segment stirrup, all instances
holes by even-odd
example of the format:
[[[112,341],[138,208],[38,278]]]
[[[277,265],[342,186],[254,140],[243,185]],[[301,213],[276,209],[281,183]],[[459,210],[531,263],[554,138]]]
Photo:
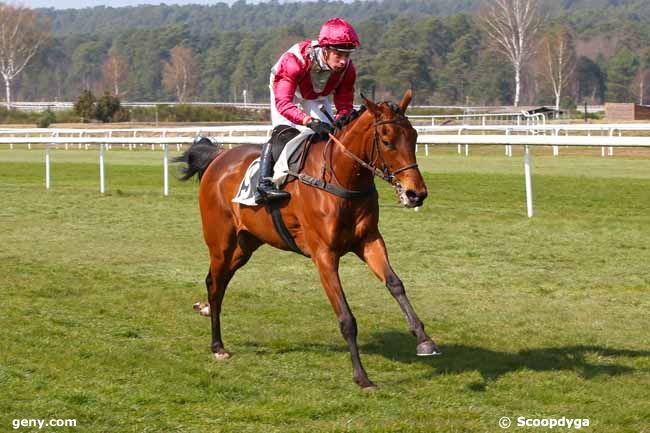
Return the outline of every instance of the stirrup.
[[[254,198],[256,203],[259,204],[269,201],[284,199],[290,197],[290,193],[282,190],[277,189],[270,181],[263,181],[257,186],[256,191]]]
[[[265,188],[260,186],[257,191],[264,196],[265,201],[271,201],[283,199],[288,198],[291,196],[288,192],[281,190],[274,188],[276,187]]]

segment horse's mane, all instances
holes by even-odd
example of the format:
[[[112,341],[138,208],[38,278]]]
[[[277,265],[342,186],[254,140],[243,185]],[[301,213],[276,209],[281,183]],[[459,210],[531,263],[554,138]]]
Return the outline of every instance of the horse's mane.
[[[337,129],[342,132],[344,128],[353,123],[368,109],[365,105],[361,105],[358,110],[354,110],[348,115],[341,118],[337,120]],[[391,101],[384,101],[377,104],[378,105],[385,105],[394,113],[401,117],[405,117],[405,114],[402,110],[399,105]]]
[[[366,105],[361,105],[359,110],[353,110],[350,114],[343,116],[337,120],[337,126],[339,130],[341,130],[352,123],[360,117],[367,109]]]

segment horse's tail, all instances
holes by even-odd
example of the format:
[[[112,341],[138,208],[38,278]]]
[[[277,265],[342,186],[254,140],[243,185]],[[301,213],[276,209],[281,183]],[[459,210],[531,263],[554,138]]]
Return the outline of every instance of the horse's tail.
[[[201,137],[194,141],[190,148],[180,156],[173,159],[173,162],[178,163],[178,162],[186,164],[180,170],[179,179],[183,181],[187,180],[198,174],[199,181],[209,165],[217,156],[222,150],[222,146],[214,143],[209,139],[205,137]]]

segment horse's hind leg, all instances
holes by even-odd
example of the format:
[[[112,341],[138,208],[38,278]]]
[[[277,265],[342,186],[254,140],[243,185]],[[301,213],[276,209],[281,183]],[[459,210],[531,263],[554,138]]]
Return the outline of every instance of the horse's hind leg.
[[[384,282],[392,295],[399,305],[406,317],[411,333],[417,338],[417,345],[416,352],[418,356],[438,355],[441,353],[437,346],[425,332],[424,326],[414,310],[407,296],[402,282],[392,268],[389,262],[385,244],[379,232],[361,246],[356,253],[363,261],[365,261],[378,278]]]
[[[247,262],[255,249],[259,246],[258,242],[244,234],[240,236],[233,235],[223,244],[213,244],[209,245],[211,261],[210,269],[206,278],[206,283],[208,294],[209,310],[211,319],[212,339],[211,349],[216,360],[226,359],[230,357],[230,353],[225,350],[221,335],[220,316],[222,303],[228,284],[237,270]]]

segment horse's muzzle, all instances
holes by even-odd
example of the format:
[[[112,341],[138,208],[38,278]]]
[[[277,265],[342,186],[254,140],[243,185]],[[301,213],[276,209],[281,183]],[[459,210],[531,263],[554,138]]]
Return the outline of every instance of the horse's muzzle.
[[[423,206],[422,205],[427,196],[427,191],[425,190],[421,192],[417,192],[413,190],[407,190],[401,198],[402,204],[406,207],[411,208]]]

